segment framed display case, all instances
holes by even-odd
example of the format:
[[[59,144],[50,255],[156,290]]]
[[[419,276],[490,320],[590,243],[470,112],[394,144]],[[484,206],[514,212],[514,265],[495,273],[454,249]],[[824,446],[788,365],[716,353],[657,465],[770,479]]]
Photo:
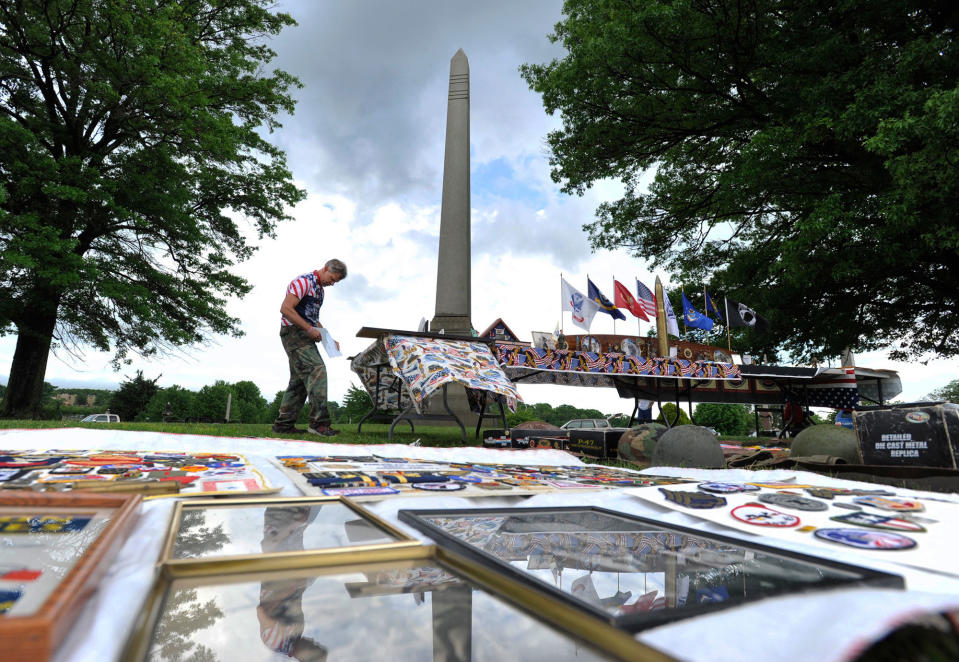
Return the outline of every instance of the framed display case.
[[[672,659],[614,628],[571,611],[567,615],[568,627],[552,618],[568,606],[543,604],[536,612],[516,606],[511,596],[526,589],[500,577],[491,586],[471,574],[469,562],[430,545],[396,551],[406,557],[368,563],[350,562],[334,566],[183,576],[160,574],[121,659],[140,662],[198,657],[249,662],[295,659],[302,661],[395,659],[400,660],[463,660],[548,659],[552,662],[586,662],[594,660],[635,660],[657,662]]]
[[[139,495],[119,495],[88,493],[40,493],[23,490],[12,490],[0,492],[0,657],[6,662],[47,660],[67,633],[136,519],[141,498]]]
[[[904,582],[899,576],[775,548],[730,537],[597,508],[585,507],[460,509],[454,510],[399,510],[399,519],[422,531],[442,547],[450,549],[493,571],[510,577],[536,592],[554,597],[623,630],[633,632],[664,623],[775,595],[796,592],[865,585],[904,589]]]
[[[294,497],[290,498],[255,498],[220,500],[197,499],[177,503],[161,556],[161,562],[167,572],[177,575],[222,571],[238,571],[253,567],[259,569],[284,568],[341,563],[346,559],[374,560],[390,556],[396,548],[419,547],[422,543],[355,503],[341,497]]]

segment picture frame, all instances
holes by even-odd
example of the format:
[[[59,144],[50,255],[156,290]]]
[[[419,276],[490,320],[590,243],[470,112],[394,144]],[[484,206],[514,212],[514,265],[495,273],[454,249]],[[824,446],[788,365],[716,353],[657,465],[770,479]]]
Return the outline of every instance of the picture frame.
[[[760,599],[795,592],[864,585],[904,589],[903,579],[896,575],[773,547],[767,545],[592,506],[398,511],[399,520],[426,534],[439,545],[527,587],[528,593],[549,596],[625,632],[632,632]]]
[[[553,350],[557,349],[557,340],[551,332],[546,332],[532,331],[531,334],[533,347],[545,350]]]
[[[389,558],[397,548],[420,547],[422,543],[353,501],[341,496],[291,497],[184,500],[176,503],[159,561],[166,572],[178,576],[224,571],[283,569],[342,563],[346,560]]]
[[[219,659],[274,660],[276,652],[302,659],[422,659],[431,659],[438,650],[442,659],[471,659],[470,652],[494,647],[524,660],[547,653],[554,662],[601,660],[667,662],[673,658],[602,622],[585,616],[560,601],[533,596],[534,609],[527,608],[520,595],[528,592],[522,585],[448,550],[431,545],[391,548],[390,554],[374,561],[356,557],[337,564],[280,567],[241,571],[206,565],[207,573],[183,576],[160,572],[120,657],[130,662],[166,659],[154,653],[174,647],[205,647]],[[184,632],[196,621],[196,631]],[[192,618],[182,618],[187,608]]]
[[[0,495],[0,544],[5,552],[0,564],[0,648],[5,662],[42,662],[49,659],[68,632],[122,544],[137,518],[141,501],[140,495],[81,492],[50,493],[25,490],[4,490]]]

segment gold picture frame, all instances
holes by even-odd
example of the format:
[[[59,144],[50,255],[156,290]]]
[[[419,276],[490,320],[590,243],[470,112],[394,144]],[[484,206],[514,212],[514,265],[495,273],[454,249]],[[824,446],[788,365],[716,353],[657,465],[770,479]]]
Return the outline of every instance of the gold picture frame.
[[[455,553],[430,545],[389,547],[375,560],[359,555],[328,564],[332,556],[314,557],[323,563],[301,564],[295,557],[277,558],[275,563],[240,572],[222,565],[204,565],[205,573],[184,575],[160,572],[120,659],[131,662],[163,659],[157,654],[168,646],[209,648],[222,659],[267,660],[277,651],[307,659],[376,659],[390,655],[398,659],[429,659],[438,648],[454,654],[449,659],[468,659],[471,651],[493,646],[525,660],[539,653],[553,659],[667,661],[673,658],[557,600],[529,591],[516,582]],[[183,613],[198,614],[195,618],[183,619]],[[170,632],[174,626],[192,630]],[[190,611],[201,607],[212,613]]]
[[[160,558],[160,563],[166,573],[175,576],[254,570],[286,569],[340,564],[347,560],[377,560],[392,557],[397,549],[421,547],[420,541],[351,500],[338,496],[288,497],[184,500],[176,503]]]

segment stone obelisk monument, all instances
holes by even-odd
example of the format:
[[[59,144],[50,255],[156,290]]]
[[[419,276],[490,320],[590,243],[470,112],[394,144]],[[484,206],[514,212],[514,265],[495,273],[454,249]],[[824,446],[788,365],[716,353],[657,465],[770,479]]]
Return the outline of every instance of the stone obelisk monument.
[[[470,131],[469,92],[469,62],[461,48],[451,59],[442,196],[435,315],[429,326],[432,332],[443,330],[448,334],[470,335],[472,330],[471,317],[471,288],[470,171],[469,149]]]

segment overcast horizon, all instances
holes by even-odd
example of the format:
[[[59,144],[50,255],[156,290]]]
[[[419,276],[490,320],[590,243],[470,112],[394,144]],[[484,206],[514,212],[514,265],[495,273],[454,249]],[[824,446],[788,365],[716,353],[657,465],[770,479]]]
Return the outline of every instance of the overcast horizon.
[[[349,266],[349,278],[328,290],[320,320],[342,344],[343,358],[327,359],[331,400],[341,401],[351,383],[360,384],[345,358],[363,350],[372,341],[354,337],[361,326],[415,329],[421,318],[433,318],[449,68],[450,58],[462,47],[470,62],[471,90],[472,322],[479,332],[500,317],[525,341],[533,331],[552,331],[560,320],[560,274],[585,293],[587,275],[612,299],[612,278],[628,283],[636,276],[651,286],[656,274],[670,287],[669,273],[651,271],[649,262],[620,251],[591,252],[582,226],[594,220],[596,208],[622,191],[618,182],[599,182],[582,197],[563,195],[551,178],[544,137],[560,120],[545,113],[539,96],[530,91],[517,70],[523,63],[543,63],[564,53],[546,37],[561,17],[562,0],[495,1],[484,3],[418,1],[406,3],[375,1],[328,3],[288,0],[277,5],[300,22],[270,42],[278,55],[271,65],[297,75],[305,87],[293,93],[298,101],[295,116],[281,116],[282,127],[267,138],[285,151],[296,182],[307,191],[307,198],[290,212],[295,220],[278,225],[275,239],[263,241],[252,258],[233,269],[254,287],[245,299],[230,301],[227,312],[241,320],[244,338],[216,337],[203,347],[185,348],[178,355],[147,360],[135,357],[132,364],[112,372],[110,354],[88,351],[80,361],[66,355],[50,357],[45,382],[115,384],[139,370],[165,388],[175,384],[194,391],[217,380],[255,382],[268,401],[287,386],[287,361],[279,340],[279,306],[289,281],[336,256]],[[901,401],[915,401],[959,376],[959,359],[935,359],[928,365],[892,362],[880,351],[856,356],[858,366],[899,371],[904,386]],[[520,392],[528,403],[570,404],[607,413],[630,412],[633,403],[618,398],[614,390],[520,384]],[[0,337],[0,370],[8,374],[17,336]],[[614,333],[613,320],[598,314],[593,332]],[[632,318],[615,326],[620,334],[637,328]],[[566,313],[563,326],[574,333]]]

